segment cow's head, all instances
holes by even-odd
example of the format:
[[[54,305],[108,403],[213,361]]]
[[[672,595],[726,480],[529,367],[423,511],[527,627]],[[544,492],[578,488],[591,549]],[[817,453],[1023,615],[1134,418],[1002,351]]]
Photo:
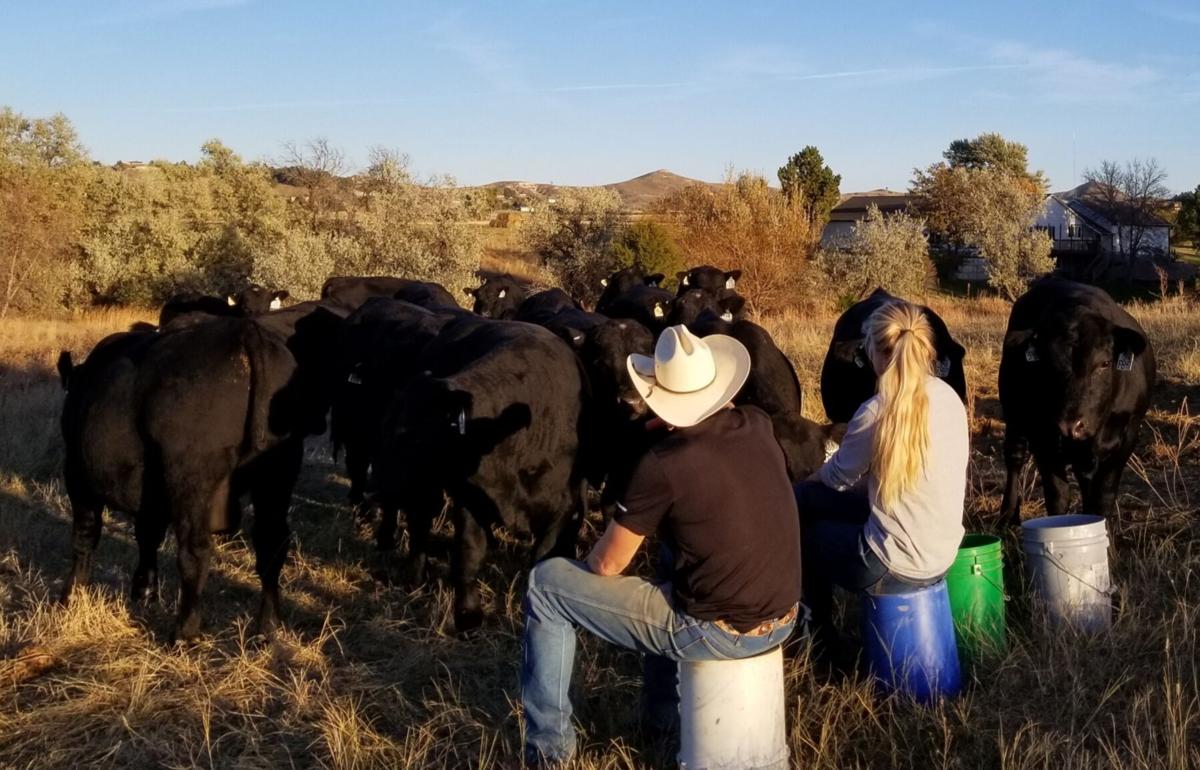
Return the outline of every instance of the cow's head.
[[[742,277],[742,270],[723,271],[715,267],[706,265],[692,268],[687,271],[678,273],[679,286],[678,290],[680,294],[690,290],[698,289],[719,296],[721,291],[731,291],[735,289],[737,281]]]
[[[521,303],[529,295],[525,285],[509,274],[485,278],[480,287],[463,289],[467,295],[474,298],[473,311],[486,318],[503,319],[510,319],[514,317]]]
[[[240,309],[245,316],[253,316],[280,309],[283,301],[291,295],[285,290],[269,290],[257,284],[251,284],[236,295],[228,295],[227,300],[228,306]]]
[[[1137,329],[1115,324],[1099,312],[1050,313],[1036,328],[1010,331],[1005,339],[1005,347],[1031,378],[1047,386],[1038,390],[1042,414],[1056,423],[1063,438],[1085,441],[1094,437],[1109,417],[1118,388],[1118,378],[1130,376],[1138,357],[1146,352],[1147,340]]]
[[[592,386],[594,396],[601,405],[609,405],[622,415],[631,419],[643,417],[647,411],[647,406],[636,390],[627,370],[627,359],[630,354],[652,355],[654,344],[653,335],[645,326],[631,319],[614,319],[596,326],[586,334],[580,351],[580,355]]]

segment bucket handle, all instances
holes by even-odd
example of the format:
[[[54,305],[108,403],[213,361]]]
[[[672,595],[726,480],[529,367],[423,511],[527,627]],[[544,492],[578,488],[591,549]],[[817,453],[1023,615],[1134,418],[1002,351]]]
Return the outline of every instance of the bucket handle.
[[[1002,586],[998,585],[993,581],[987,575],[983,574],[982,568],[980,564],[974,563],[971,571],[973,575],[981,578],[999,592],[1003,596],[1003,600],[1007,602],[1011,600],[1011,596],[1004,590]]]
[[[1063,572],[1087,586],[1098,593],[1111,599],[1116,593],[1115,588],[1104,589],[1100,589],[1088,581],[1080,577],[1067,568],[1063,562],[1044,545],[1042,547],[1042,554]]]

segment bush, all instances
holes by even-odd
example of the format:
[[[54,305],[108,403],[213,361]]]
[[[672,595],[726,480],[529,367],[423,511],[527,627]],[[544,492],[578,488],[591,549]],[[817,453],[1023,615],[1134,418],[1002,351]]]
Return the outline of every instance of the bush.
[[[554,203],[539,206],[522,226],[520,232],[525,245],[536,254],[560,286],[575,298],[587,303],[594,303],[600,292],[600,281],[614,271],[617,261],[614,251],[614,244],[621,230],[622,206],[620,197],[613,191],[603,188],[581,188],[562,192]]]
[[[856,226],[844,248],[836,250],[822,250],[818,256],[818,263],[828,288],[829,296],[836,297],[839,306],[846,306],[866,296],[878,286],[898,296],[915,297],[922,295],[930,288],[934,277],[934,270],[930,259],[923,221],[902,213],[885,218],[877,207],[873,205],[868,210],[867,217]]]
[[[636,266],[647,274],[661,273],[671,279],[687,268],[682,253],[669,232],[664,226],[652,220],[644,219],[632,223],[621,231],[613,247],[613,253],[616,269]]]

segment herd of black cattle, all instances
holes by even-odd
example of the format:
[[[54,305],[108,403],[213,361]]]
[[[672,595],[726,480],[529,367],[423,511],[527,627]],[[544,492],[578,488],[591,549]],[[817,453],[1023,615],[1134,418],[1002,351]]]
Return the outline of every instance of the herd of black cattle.
[[[289,546],[288,507],[302,463],[304,438],[329,431],[336,452],[345,456],[352,501],[360,512],[379,511],[376,539],[382,549],[395,548],[399,510],[404,512],[409,541],[408,578],[423,581],[431,526],[449,498],[454,533],[451,566],[457,628],[467,630],[483,620],[476,580],[495,525],[533,536],[533,559],[574,553],[590,487],[608,509],[640,454],[657,435],[625,372],[628,354],[651,354],[657,333],[681,322],[698,334],[729,333],[751,351],[752,375],[736,400],[768,412],[794,481],[814,472],[859,405],[875,391],[875,377],[864,350],[863,323],[892,296],[880,289],[838,318],[820,376],[827,426],[801,417],[802,390],[793,367],[765,329],[744,317],[745,303],[735,289],[741,274],[704,266],[680,274],[677,294],[658,287],[664,277],[626,268],[607,279],[595,311],[588,311],[558,288],[532,294],[511,276],[492,277],[468,292],[474,307],[467,311],[439,284],[388,277],[335,277],[326,282],[320,300],[279,307],[286,294],[252,286],[229,300],[193,295],[176,296],[163,307],[158,325],[141,324],[103,339],[78,366],[65,351],[58,365],[64,388],[65,483],[73,511],[73,562],[62,597],[89,581],[104,506],[134,514],[139,559],[131,584],[135,601],[157,597],[157,552],[169,527],[176,533],[181,590],[175,638],[188,641],[200,633],[199,603],[216,533],[238,530],[243,496],[254,505],[253,545],[263,590],[257,628],[268,635],[279,625],[279,575]],[[1085,511],[1109,513],[1156,377],[1152,349],[1137,322],[1100,289],[1058,279],[1043,279],[1014,305],[1004,343],[998,386],[1007,429],[1004,445],[1008,476],[1000,518],[1008,524],[1019,520],[1021,472],[1031,451],[1043,481],[1048,513],[1064,513],[1068,502],[1067,466],[1078,477]],[[966,401],[965,351],[935,312],[925,309],[937,337],[936,372]]]

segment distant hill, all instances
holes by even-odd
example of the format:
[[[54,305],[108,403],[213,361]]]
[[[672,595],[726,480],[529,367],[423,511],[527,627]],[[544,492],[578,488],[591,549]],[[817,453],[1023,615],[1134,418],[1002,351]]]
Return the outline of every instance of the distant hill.
[[[663,168],[625,181],[607,184],[600,186],[614,191],[620,196],[626,209],[634,211],[646,210],[659,200],[672,194],[690,184],[711,184],[676,174]],[[485,189],[496,189],[501,197],[524,204],[532,205],[557,195],[570,187],[522,181],[505,180],[482,185]]]

